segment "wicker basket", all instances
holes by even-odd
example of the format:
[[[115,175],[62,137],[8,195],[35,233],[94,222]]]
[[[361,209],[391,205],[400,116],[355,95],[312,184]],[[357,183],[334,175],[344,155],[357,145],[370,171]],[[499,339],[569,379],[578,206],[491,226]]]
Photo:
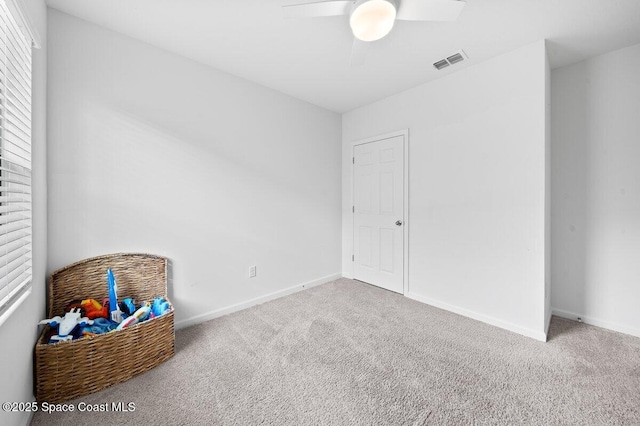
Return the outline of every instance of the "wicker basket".
[[[174,313],[172,308],[171,312],[119,331],[75,340],[48,344],[49,336],[54,333],[49,326],[45,327],[36,344],[35,353],[36,385],[36,399],[40,402],[58,403],[93,393],[122,382],[151,369],[173,356],[174,352]],[[108,296],[107,269],[111,267],[117,280],[119,297],[133,297],[136,301],[149,300],[159,296],[167,298],[167,258],[145,254],[111,254],[88,259],[69,265],[54,272],[49,278],[49,293],[48,316],[62,315],[67,304],[73,300],[91,298],[101,301]]]

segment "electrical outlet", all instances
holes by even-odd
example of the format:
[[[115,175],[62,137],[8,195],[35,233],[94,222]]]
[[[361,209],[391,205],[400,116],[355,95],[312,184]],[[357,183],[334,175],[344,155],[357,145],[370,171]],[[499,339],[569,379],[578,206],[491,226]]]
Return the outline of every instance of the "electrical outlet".
[[[256,277],[256,266],[252,266],[250,267],[249,276],[251,278]]]

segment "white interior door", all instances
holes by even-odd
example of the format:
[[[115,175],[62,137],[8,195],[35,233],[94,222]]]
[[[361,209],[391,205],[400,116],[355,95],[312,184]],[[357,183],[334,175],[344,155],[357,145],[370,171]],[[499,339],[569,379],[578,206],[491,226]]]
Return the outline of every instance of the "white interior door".
[[[354,278],[399,293],[403,293],[404,271],[404,167],[404,136],[398,136],[354,146],[354,204],[353,208],[354,222]]]

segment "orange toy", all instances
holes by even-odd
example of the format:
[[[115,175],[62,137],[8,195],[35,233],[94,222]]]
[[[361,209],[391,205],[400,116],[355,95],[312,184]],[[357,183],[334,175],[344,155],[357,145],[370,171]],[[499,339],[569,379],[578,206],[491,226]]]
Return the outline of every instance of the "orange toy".
[[[66,307],[65,311],[69,311],[75,308],[80,308],[84,311],[84,315],[90,319],[100,318],[99,317],[109,319],[109,299],[107,298],[103,300],[103,305],[94,299],[90,299],[78,300],[73,301]]]

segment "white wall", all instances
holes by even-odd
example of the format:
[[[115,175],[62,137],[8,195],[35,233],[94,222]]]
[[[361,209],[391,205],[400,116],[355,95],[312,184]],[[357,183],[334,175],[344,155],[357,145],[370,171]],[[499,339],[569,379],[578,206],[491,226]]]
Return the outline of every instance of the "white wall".
[[[33,271],[32,292],[19,308],[0,328],[0,341],[2,345],[0,352],[0,402],[25,402],[33,400],[33,350],[38,333],[37,322],[44,318],[46,293],[45,276],[47,249],[47,215],[46,148],[47,38],[47,12],[44,0],[25,0],[24,4],[40,37],[41,48],[33,51],[32,74],[33,72],[32,89],[32,214]],[[6,426],[26,424],[30,416],[26,413],[8,413],[0,410],[0,424]]]
[[[352,275],[351,146],[353,141],[409,127],[409,296],[454,311],[542,340],[546,338],[545,311],[545,44],[541,41],[343,115],[343,274]]]
[[[51,9],[49,13],[49,271],[81,259],[105,253],[139,251],[169,256],[173,265],[170,290],[179,326],[210,317],[215,311],[312,281],[333,278],[340,272],[340,148],[341,116],[331,112],[104,29]],[[249,266],[257,265],[257,278],[248,279]]]
[[[638,77],[640,68],[640,45],[636,45],[552,71],[552,206],[552,302],[554,313],[571,318],[580,317],[593,324],[640,336],[640,115],[640,81]]]

